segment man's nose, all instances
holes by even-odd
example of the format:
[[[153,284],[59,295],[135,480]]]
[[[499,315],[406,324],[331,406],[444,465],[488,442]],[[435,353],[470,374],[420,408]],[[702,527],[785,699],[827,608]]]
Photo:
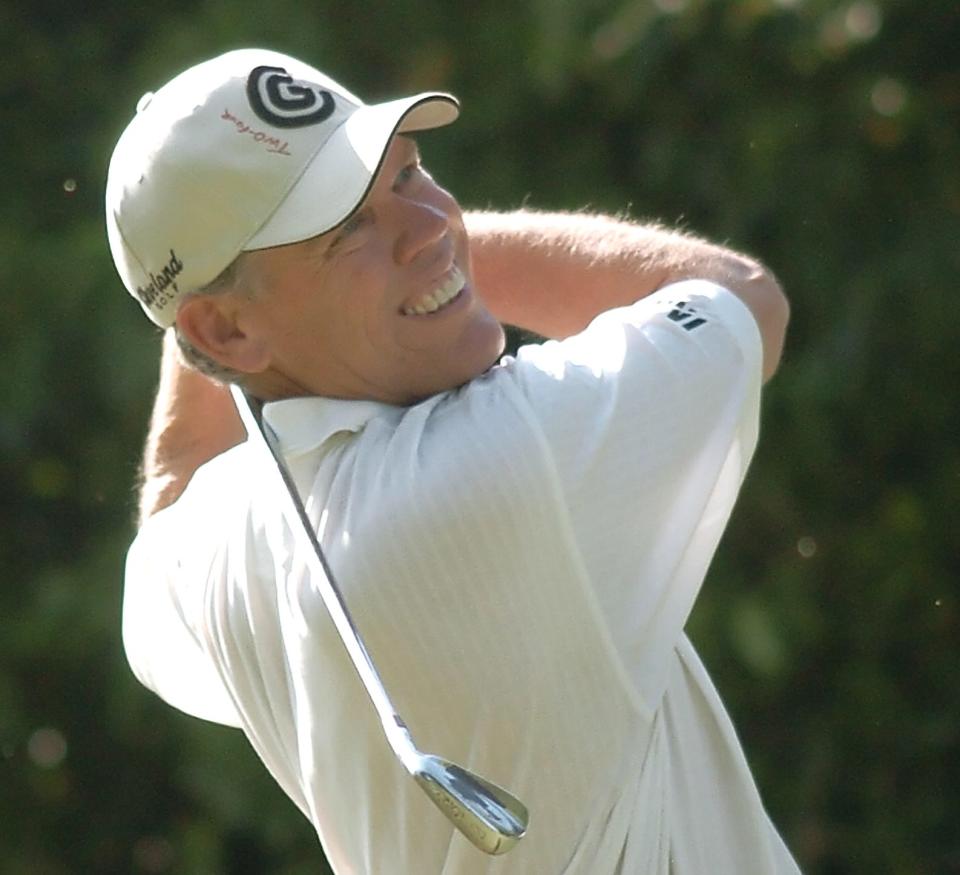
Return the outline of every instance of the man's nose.
[[[447,215],[438,207],[426,202],[399,198],[396,207],[396,219],[398,226],[394,255],[397,264],[406,264],[411,262],[422,252],[443,238],[449,230],[449,221]]]

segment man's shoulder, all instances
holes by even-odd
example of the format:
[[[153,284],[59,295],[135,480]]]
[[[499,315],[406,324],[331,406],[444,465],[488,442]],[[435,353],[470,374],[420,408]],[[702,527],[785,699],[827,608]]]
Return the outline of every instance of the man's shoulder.
[[[249,444],[244,442],[216,456],[197,468],[181,494],[175,501],[152,516],[140,531],[163,528],[167,532],[175,530],[190,534],[192,541],[201,533],[212,531],[218,521],[250,505],[255,488],[256,466],[251,464]]]
[[[198,468],[184,492],[182,498],[188,496],[194,501],[206,503],[219,503],[234,502],[242,497],[249,497],[251,493],[251,482],[255,476],[255,466],[251,459],[251,445],[245,441],[212,458]]]
[[[543,480],[550,476],[542,439],[528,403],[512,375],[510,363],[503,363],[459,388],[435,395],[404,410],[400,416],[373,417],[361,430],[314,457],[319,473],[314,479],[312,498],[336,517],[346,507],[356,529],[402,531],[411,538],[418,532],[493,516],[509,495],[512,503],[524,503],[529,495],[544,492]],[[296,461],[306,466],[305,456]]]

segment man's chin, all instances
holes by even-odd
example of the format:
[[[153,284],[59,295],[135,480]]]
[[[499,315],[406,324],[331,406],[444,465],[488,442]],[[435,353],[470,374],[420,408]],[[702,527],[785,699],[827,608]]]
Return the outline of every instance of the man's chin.
[[[243,387],[247,393],[264,402],[282,400],[299,397],[307,397],[320,394],[272,367],[261,372],[247,375]]]

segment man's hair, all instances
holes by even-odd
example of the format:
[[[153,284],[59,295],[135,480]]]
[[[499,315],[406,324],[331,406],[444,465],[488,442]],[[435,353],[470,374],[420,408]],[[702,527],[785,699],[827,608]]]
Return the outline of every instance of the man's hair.
[[[242,385],[245,375],[216,361],[193,344],[175,323],[174,327],[177,344],[181,355],[186,364],[214,380],[225,384],[234,383]],[[183,300],[202,295],[211,296],[234,292],[251,296],[255,293],[252,284],[248,282],[244,272],[244,253],[241,253],[216,277],[209,283],[185,296]]]

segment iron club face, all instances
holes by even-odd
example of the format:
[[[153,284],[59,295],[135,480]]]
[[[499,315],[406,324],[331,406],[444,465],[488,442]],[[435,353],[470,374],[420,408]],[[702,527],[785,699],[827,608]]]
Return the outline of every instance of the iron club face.
[[[512,848],[526,832],[528,821],[527,808],[506,790],[472,773],[453,763],[433,755],[421,755],[412,772],[414,778],[429,797],[461,833],[480,850],[491,855],[503,854]]]

